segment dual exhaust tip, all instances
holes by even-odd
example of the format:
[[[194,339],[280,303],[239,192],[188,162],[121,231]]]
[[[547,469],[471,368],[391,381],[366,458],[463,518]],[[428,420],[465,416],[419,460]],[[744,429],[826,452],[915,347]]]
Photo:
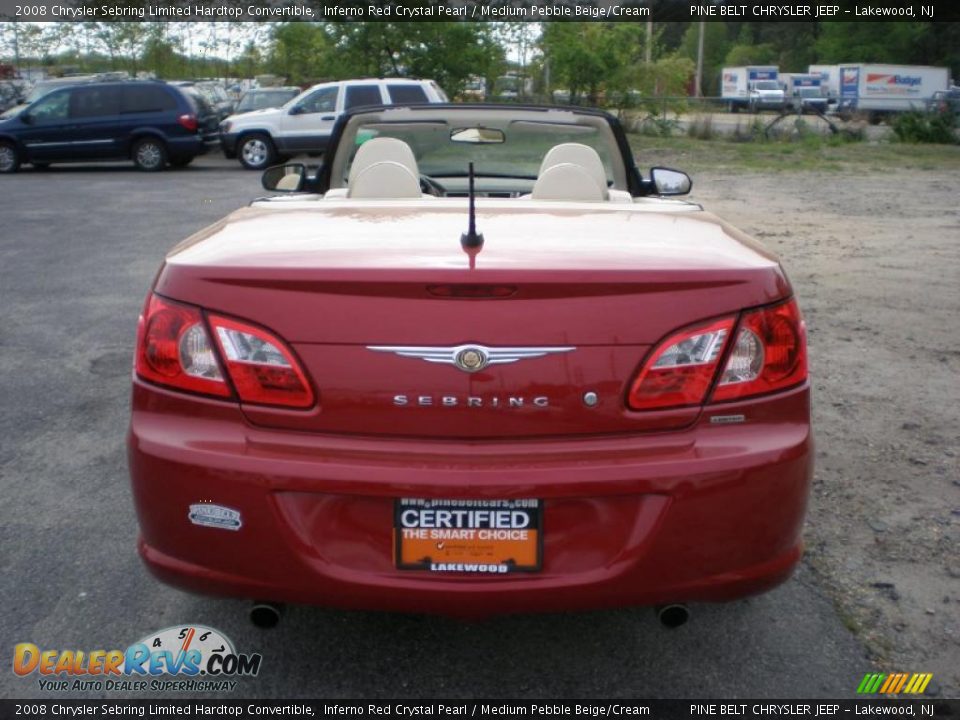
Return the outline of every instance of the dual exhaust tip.
[[[667,604],[655,608],[656,614],[658,619],[663,626],[669,629],[675,629],[685,624],[689,619],[689,608],[683,604]]]
[[[249,619],[254,626],[261,629],[271,629],[276,627],[279,623],[283,613],[283,605],[262,601],[255,601],[250,608],[249,613]]]
[[[278,625],[283,614],[283,605],[262,601],[255,601],[249,610],[249,618],[253,625],[261,629],[272,629]],[[668,604],[654,608],[660,624],[669,629],[675,629],[685,624],[689,619],[689,608],[683,604]]]

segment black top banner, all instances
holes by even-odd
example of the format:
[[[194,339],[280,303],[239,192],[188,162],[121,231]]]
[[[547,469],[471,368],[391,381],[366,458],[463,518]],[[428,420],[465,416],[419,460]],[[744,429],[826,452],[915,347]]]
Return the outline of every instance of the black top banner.
[[[832,21],[935,22],[960,20],[960,4],[953,0],[826,0],[802,2],[750,2],[723,0],[716,2],[680,0],[407,0],[403,2],[386,2],[380,0],[0,0],[0,17],[17,21],[287,21],[426,22],[475,21],[499,22],[510,21],[546,22],[555,21],[654,22],[689,21]]]

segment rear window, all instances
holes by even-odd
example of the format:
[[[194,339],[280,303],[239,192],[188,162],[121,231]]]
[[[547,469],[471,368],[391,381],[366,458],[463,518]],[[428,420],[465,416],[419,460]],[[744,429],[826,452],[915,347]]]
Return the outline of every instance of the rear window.
[[[163,87],[155,85],[133,85],[124,88],[121,113],[136,113],[159,112],[177,109],[176,100],[172,92]]]
[[[193,111],[199,115],[207,115],[215,113],[212,106],[202,94],[193,87],[185,87],[181,89]]]
[[[380,105],[384,104],[383,103],[378,85],[349,85],[346,90],[345,108],[348,110],[358,107]]]
[[[392,103],[401,105],[418,104],[424,104],[429,101],[423,88],[418,85],[396,84],[394,85],[388,85],[387,87]]]

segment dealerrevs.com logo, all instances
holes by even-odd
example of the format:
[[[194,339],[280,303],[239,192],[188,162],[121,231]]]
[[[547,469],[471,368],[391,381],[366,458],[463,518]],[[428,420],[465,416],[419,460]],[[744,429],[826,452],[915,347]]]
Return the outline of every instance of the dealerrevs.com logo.
[[[232,642],[216,629],[198,625],[170,627],[149,635],[124,649],[72,650],[43,649],[32,643],[19,643],[14,647],[13,672],[22,677],[37,675],[40,690],[55,692],[78,691],[230,691],[236,688],[238,678],[255,676],[259,673],[262,655],[237,653]]]

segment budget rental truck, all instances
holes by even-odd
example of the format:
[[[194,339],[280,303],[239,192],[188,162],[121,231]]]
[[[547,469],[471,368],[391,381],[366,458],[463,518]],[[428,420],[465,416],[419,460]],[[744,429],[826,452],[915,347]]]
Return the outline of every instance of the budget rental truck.
[[[818,73],[782,73],[780,77],[780,83],[785,93],[785,103],[795,111],[810,112],[821,114],[827,110],[828,99],[824,90],[822,82],[822,76]]]
[[[779,70],[777,66],[743,66],[723,68],[721,78],[721,95],[731,113],[744,108],[754,112],[766,109],[783,110],[785,99],[784,92],[779,83]]]
[[[935,92],[948,90],[949,84],[949,72],[947,68],[922,66],[859,64],[839,65],[840,86],[839,95],[839,111],[847,115],[857,112],[867,113],[872,121],[879,121],[884,116],[892,113],[924,109]]]

